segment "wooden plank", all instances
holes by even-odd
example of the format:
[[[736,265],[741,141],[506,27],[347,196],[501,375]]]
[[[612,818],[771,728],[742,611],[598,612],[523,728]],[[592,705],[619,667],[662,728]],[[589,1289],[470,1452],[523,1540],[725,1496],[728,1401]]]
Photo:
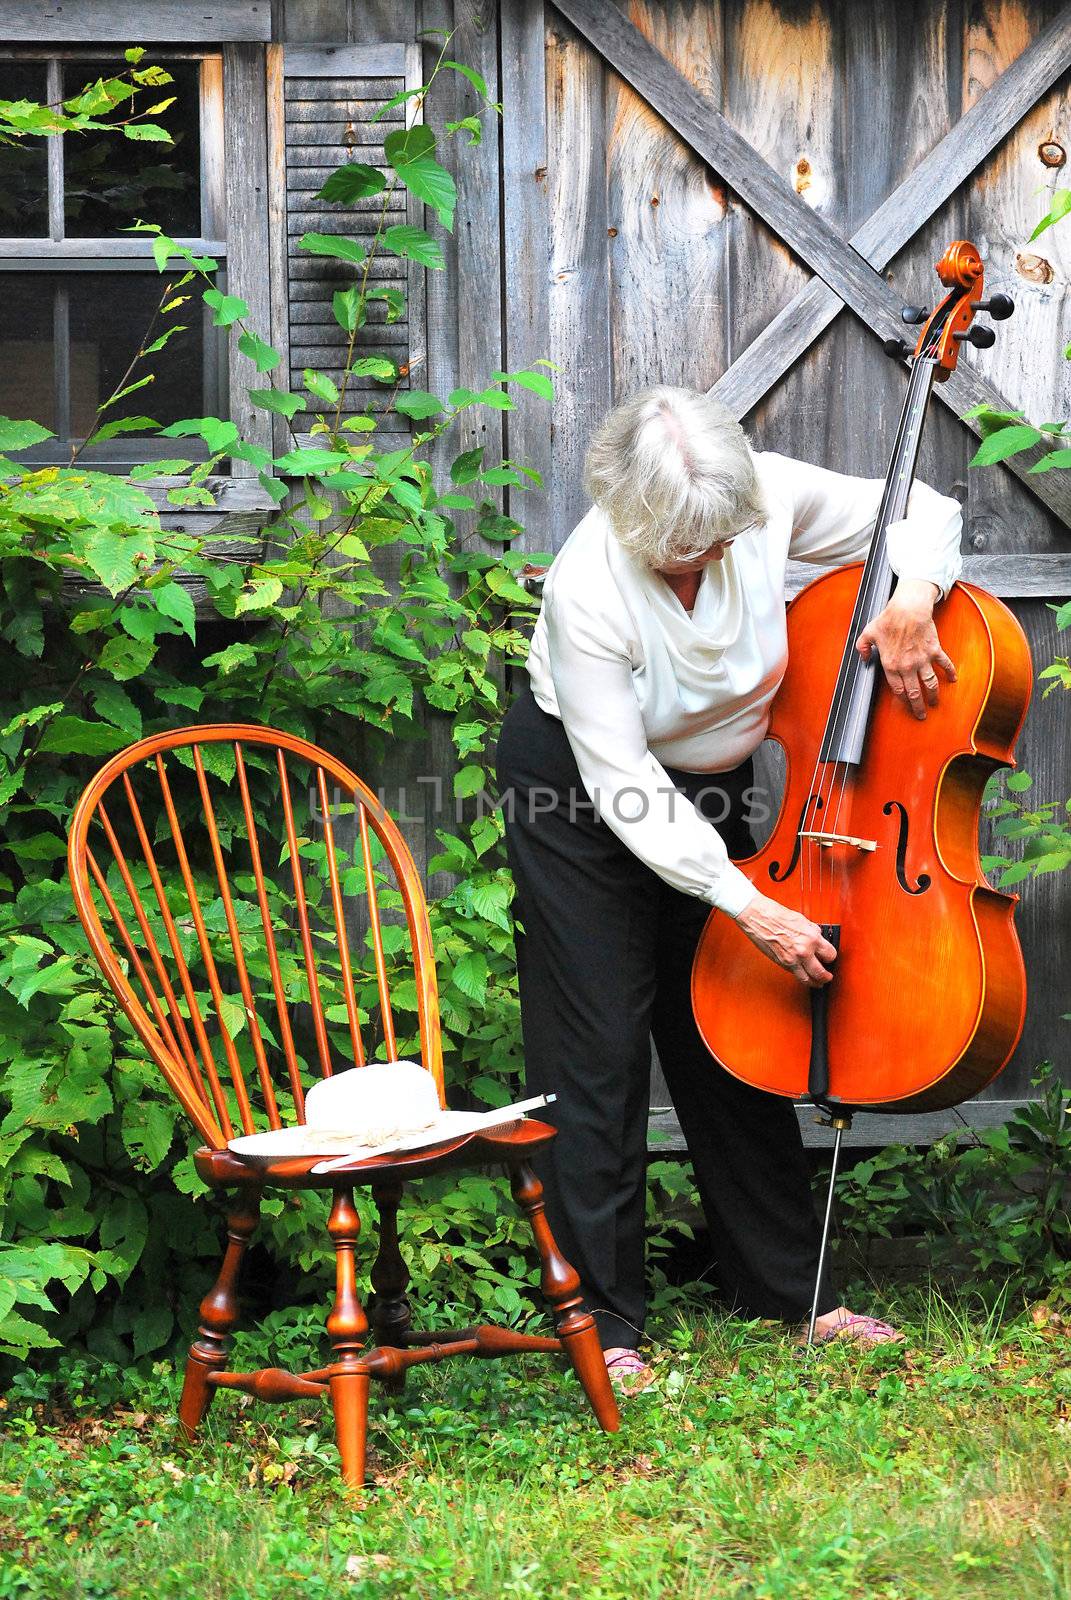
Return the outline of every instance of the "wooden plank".
[[[1067,1024],[1060,1021],[1061,1014],[1068,1010],[1068,975],[1071,952],[1071,872],[1061,872],[1026,880],[1015,887],[1021,898],[1016,917],[1028,978],[1027,1016],[1022,1041],[1000,1081],[1000,1090],[1031,1096],[1030,1080],[1038,1064],[1045,1059],[1067,1062],[1061,1048]],[[1035,780],[1027,798],[1033,808],[1053,800],[1062,806],[1071,792],[1071,696],[1060,691],[1043,698],[1039,688],[1035,693],[1017,753],[1019,764]],[[1029,638],[1036,670],[1049,664],[1057,653],[1067,653],[1067,635],[1057,635],[1053,611],[1036,599],[1013,606]],[[983,829],[983,847],[1002,857],[1015,858],[1021,850],[1009,840],[987,838],[988,829]]]
[[[128,46],[133,40],[146,45],[180,40],[186,43],[264,42],[271,38],[271,0],[153,0],[150,5],[141,0],[37,0],[30,6],[23,0],[0,0],[0,38],[37,45],[54,42],[120,43]]]
[[[949,1134],[956,1134],[963,1142],[971,1142],[974,1131],[1001,1127],[1029,1097],[1019,1097],[968,1101],[959,1108],[959,1116],[953,1111],[918,1114],[861,1112],[854,1118],[852,1128],[844,1133],[843,1147],[847,1149],[881,1148],[890,1144],[927,1145]],[[648,1153],[652,1157],[686,1153],[687,1147],[675,1112],[653,1107],[648,1122]],[[820,1122],[815,1108],[807,1105],[796,1105],[804,1146],[810,1149],[832,1149],[833,1136],[829,1128]]]
[[[606,168],[611,349],[615,399],[654,383],[671,383],[705,390],[728,361],[725,195],[696,155],[626,83],[611,75],[607,82],[607,135]],[[681,0],[665,5],[643,0],[629,9],[633,21],[717,115],[721,113],[723,37],[719,10]]]
[[[1071,553],[1015,555],[966,555],[962,580],[973,583],[1004,600],[1033,599],[1061,602],[1071,597]],[[786,577],[786,597],[790,599],[827,570],[810,563],[789,560]],[[537,593],[548,567],[539,567],[526,574],[525,585]]]
[[[260,512],[273,514],[276,508],[275,502],[255,480],[216,475],[205,478],[203,486],[213,495],[216,509],[232,513]],[[172,516],[184,516],[199,508],[177,507],[167,500],[167,489],[184,485],[186,478],[162,475],[138,484],[138,488],[149,495],[158,510]]]
[[[500,11],[503,206],[506,223],[503,240],[504,300],[504,366],[516,371],[550,356],[550,325],[547,274],[542,268],[549,254],[544,0],[517,0]],[[505,416],[505,454],[542,475],[544,485],[549,485],[552,467],[552,406],[530,391],[515,385],[510,392],[516,408]],[[546,490],[506,491],[506,512],[526,527],[517,548],[549,552],[552,534],[547,521]]]
[[[967,554],[962,578],[1004,599],[1038,599],[1061,600],[1071,595],[1071,553],[1017,555],[1011,554],[977,555]],[[814,580],[820,570],[811,564],[789,561],[786,582],[786,595],[792,597]]]
[[[1027,111],[1012,137],[1006,139],[966,194],[971,235],[986,239],[986,290],[1009,292],[1017,304],[1014,317],[999,326],[997,344],[988,354],[986,370],[1014,406],[1022,408],[1033,421],[1053,420],[1071,415],[1071,393],[1062,331],[1069,309],[1068,275],[1071,271],[1071,231],[1062,223],[1031,244],[1028,236],[1048,207],[1054,189],[1067,184],[1066,169],[1046,167],[1038,151],[1053,129],[1066,131],[1071,113],[1071,95],[1066,78]],[[969,473],[969,542],[975,551],[1044,551],[1059,547],[1071,550],[1071,538],[1004,473],[987,469]],[[991,82],[1037,44],[1023,46],[1045,21],[1046,4],[997,6],[990,1],[972,8],[963,47],[971,66],[962,86],[966,104],[973,109],[988,102]]]
[[[790,174],[828,223],[841,232],[848,224],[848,184],[837,132],[847,91],[836,62],[837,46],[828,7],[773,21],[767,8],[749,0],[726,15],[722,113],[774,171]],[[722,186],[726,209],[724,233],[727,284],[725,365],[755,337],[773,313],[791,299],[806,280],[806,270],[766,222],[743,206]],[[835,435],[840,396],[831,376],[842,371],[846,327],[834,329],[790,371],[749,422],[757,442],[815,462],[848,468]],[[809,167],[805,181],[796,165],[805,159]]]
[[[100,266],[117,264],[128,265],[131,270],[156,270],[149,236],[129,238],[108,236],[103,238],[28,239],[0,238],[0,258],[21,270],[95,270]],[[176,242],[198,252],[223,260],[227,255],[227,243],[219,239],[180,238]],[[182,259],[176,256],[173,262],[178,263]]]
[[[558,7],[693,148],[719,172],[780,236],[882,339],[897,336],[902,330],[899,314],[901,300],[886,283],[754,150],[690,85],[618,10],[596,6],[595,0],[555,0]],[[980,403],[1007,410],[1008,404],[998,390],[962,357],[956,372],[936,389],[939,397],[959,415]],[[1031,490],[1062,518],[1071,524],[1071,488],[1053,480],[1057,474],[1027,475],[1036,454],[1023,453],[1006,464]]]
[[[426,387],[427,361],[427,305],[426,288],[428,276],[436,276],[411,258],[406,258],[401,262],[406,274],[406,313],[398,325],[406,324],[408,336],[408,360],[404,368],[408,388]],[[404,83],[409,91],[420,89],[423,83],[421,46],[413,41],[406,46]],[[424,207],[416,195],[406,189],[406,223],[413,227],[423,227],[426,221]],[[419,98],[414,96],[405,103],[406,122],[410,126],[423,119],[423,106]],[[417,382],[412,381],[413,373],[417,373]],[[415,15],[412,21],[415,28]]]
[[[304,169],[311,168],[332,171],[351,156],[350,147],[332,146],[318,146],[314,143],[305,143],[296,137],[297,130],[295,125],[295,138],[291,140],[289,151],[289,165],[293,170],[295,184],[299,186],[304,182],[313,183],[311,175],[306,179]],[[358,140],[365,129],[354,123],[354,133]],[[353,150],[358,152],[358,145],[354,145]]]
[[[228,44],[224,48],[226,214],[229,244],[227,290],[245,300],[249,308],[247,326],[267,339],[272,327],[270,280],[266,265],[270,260],[267,157],[268,139],[265,51],[253,44]],[[272,445],[271,415],[256,408],[248,398],[247,389],[263,387],[264,379],[247,356],[240,354],[236,337],[228,343],[229,365],[230,414],[244,440],[270,450]],[[257,470],[252,463],[235,460],[232,468],[236,477],[255,476]]]
[[[1062,5],[1056,17],[1021,54],[1005,64],[999,78],[986,77],[984,99],[977,95],[951,130],[918,162],[882,204],[852,234],[850,245],[879,269],[885,266],[918,229],[919,221],[937,209],[979,165],[1023,115],[1071,64],[1071,12]],[[737,416],[744,416],[844,308],[841,299],[816,277],[795,295],[716,384],[713,391]],[[882,140],[844,145],[849,158],[853,149],[871,159],[882,150]],[[878,91],[865,109],[879,109],[888,98]],[[862,31],[858,14],[846,35],[857,40]],[[974,84],[973,72],[965,74],[965,83]],[[975,60],[975,46],[967,51],[971,63]],[[903,20],[890,10],[889,22]],[[921,23],[909,31],[921,33]],[[985,42],[978,40],[984,58]]]
[[[325,43],[312,46],[287,43],[286,48],[286,75],[298,79],[354,79],[361,81],[387,77],[405,77],[405,44],[401,42],[354,44],[353,45]]]
[[[291,278],[286,229],[287,148],[284,117],[285,53],[283,44],[273,43],[266,52],[266,91],[267,183],[269,227],[269,275],[271,318],[271,344],[281,355],[280,370],[285,373],[290,369],[289,341]],[[273,449],[276,454],[283,454],[291,446],[294,429],[284,416],[274,416],[272,420]]]
[[[550,192],[549,308],[552,358],[557,364],[557,399],[554,411],[554,465],[548,494],[548,526],[557,549],[589,507],[583,484],[583,458],[590,439],[612,405],[610,306],[605,167],[606,130],[606,74],[601,58],[567,25],[552,17],[547,40],[547,138]]]

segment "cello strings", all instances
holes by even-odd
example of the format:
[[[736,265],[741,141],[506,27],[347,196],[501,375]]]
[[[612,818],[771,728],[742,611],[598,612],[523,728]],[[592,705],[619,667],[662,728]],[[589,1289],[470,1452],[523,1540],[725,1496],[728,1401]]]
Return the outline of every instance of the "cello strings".
[[[889,494],[884,527],[879,520],[878,529],[883,534],[889,522],[903,516],[907,508],[914,465],[917,458],[935,365],[926,351],[913,367],[912,378],[918,371],[921,379],[909,406],[905,404],[905,416],[911,411],[906,428],[903,448],[900,452],[895,479],[890,469]],[[867,621],[877,605],[887,576],[888,561],[886,552],[884,561],[878,556],[869,575],[865,573],[860,588],[867,591],[862,610]],[[844,778],[831,831],[838,832],[845,797],[848,791],[848,771],[845,763]],[[875,556],[878,541],[875,537]]]
[[[826,806],[826,773],[819,774],[822,768],[831,766],[827,757],[823,760],[822,752],[828,747],[850,688],[852,659],[849,655],[860,627],[862,612],[869,599],[869,580],[873,574],[864,567],[853,610],[848,641],[841,661],[830,711],[821,739],[798,834],[807,831],[819,831],[820,813]],[[801,865],[802,910],[809,916],[814,906],[814,854],[818,852],[818,896],[824,893],[824,865],[821,845],[815,839],[797,838],[803,853]],[[907,398],[899,420],[891,461],[895,465],[901,451],[910,411],[916,394],[918,362],[912,364]],[[887,477],[876,517],[876,528],[881,526],[890,496],[890,483]],[[835,760],[828,775],[831,793],[837,777]]]
[[[876,605],[875,595],[887,576],[875,540],[861,579],[830,713],[824,733],[809,793],[813,796],[809,830],[837,833],[847,791],[848,761],[833,760],[819,779],[821,752],[837,734],[837,721],[855,680],[853,673],[859,666],[853,648],[855,635]],[[903,466],[916,459],[934,368],[930,353],[936,348],[936,336],[932,331],[926,347],[913,364],[908,394],[902,411],[888,476],[875,522],[876,534],[884,531],[894,510],[903,516],[907,498],[903,493]],[[801,840],[800,844],[814,846],[806,853],[802,876],[804,909],[810,911],[814,879],[813,854],[818,851],[818,893],[825,896],[823,846],[815,840]],[[838,796],[831,826],[829,820],[835,792]],[[815,827],[824,809],[826,827]],[[831,885],[838,875],[831,860]],[[901,508],[896,503],[901,497],[905,503]]]

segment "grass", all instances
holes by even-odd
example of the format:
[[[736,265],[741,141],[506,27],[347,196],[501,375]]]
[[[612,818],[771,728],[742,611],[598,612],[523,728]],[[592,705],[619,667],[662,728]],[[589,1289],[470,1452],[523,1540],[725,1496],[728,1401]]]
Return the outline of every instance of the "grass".
[[[585,1600],[703,1600],[769,1596],[769,1600],[925,1600],[955,1596],[1071,1598],[1071,1334],[1058,1315],[999,1316],[974,1301],[919,1295],[894,1308],[913,1335],[910,1347],[802,1353],[778,1327],[699,1314],[661,1330],[656,1387],[626,1403],[625,1426],[615,1438],[598,1433],[571,1378],[547,1358],[417,1369],[403,1398],[374,1398],[372,1485],[355,1505],[340,1492],[328,1417],[318,1404],[272,1408],[220,1396],[196,1450],[180,1451],[174,1436],[175,1377],[165,1364],[148,1377],[120,1380],[74,1362],[64,1391],[23,1382],[8,1395],[0,1455],[0,1600],[113,1600],[387,1600],[391,1597],[581,1597]]]

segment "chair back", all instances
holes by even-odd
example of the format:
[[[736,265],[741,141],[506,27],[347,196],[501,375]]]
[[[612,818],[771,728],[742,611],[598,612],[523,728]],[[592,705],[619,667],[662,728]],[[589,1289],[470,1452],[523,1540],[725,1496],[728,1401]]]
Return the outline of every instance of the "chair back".
[[[219,1149],[233,1136],[304,1120],[304,1090],[310,1079],[363,1063],[378,1045],[388,1060],[415,1053],[433,1074],[445,1105],[436,980],[429,919],[422,883],[404,838],[375,793],[341,762],[301,738],[264,726],[219,723],[148,737],[116,754],[92,779],[75,807],[67,855],[76,907],[96,958],[139,1038],[205,1139]],[[392,1009],[390,976],[401,964],[407,972]],[[395,1011],[406,1023],[401,1039]]]

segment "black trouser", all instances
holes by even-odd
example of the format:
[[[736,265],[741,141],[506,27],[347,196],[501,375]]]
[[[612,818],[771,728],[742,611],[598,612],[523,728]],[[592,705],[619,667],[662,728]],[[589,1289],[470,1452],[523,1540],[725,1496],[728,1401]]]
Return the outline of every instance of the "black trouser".
[[[749,1315],[797,1319],[809,1309],[817,1265],[819,1233],[796,1113],[788,1100],[745,1086],[714,1063],[695,1026],[690,997],[690,973],[696,944],[710,909],[704,902],[675,890],[632,854],[593,810],[560,720],[542,711],[526,688],[507,712],[497,752],[497,774],[505,805],[507,849],[516,884],[517,952],[528,1092],[558,1095],[545,1115],[559,1130],[539,1163],[551,1226],[565,1255],[580,1272],[586,1303],[596,1316],[603,1345],[637,1345],[645,1318],[644,1249],[646,1142],[651,1034],[688,1147],[710,1234],[718,1280],[729,1306]],[[754,847],[744,817],[751,762],[729,772],[697,774],[669,769],[670,778],[717,826],[731,854],[744,856]],[[820,1313],[838,1303],[827,1283],[819,1303]]]

